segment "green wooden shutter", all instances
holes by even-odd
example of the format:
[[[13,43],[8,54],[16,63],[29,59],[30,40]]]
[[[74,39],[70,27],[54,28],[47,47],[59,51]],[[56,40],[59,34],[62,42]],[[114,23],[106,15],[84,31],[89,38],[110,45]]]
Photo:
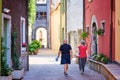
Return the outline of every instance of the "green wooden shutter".
[[[65,9],[65,0],[61,0],[61,13],[64,13]]]

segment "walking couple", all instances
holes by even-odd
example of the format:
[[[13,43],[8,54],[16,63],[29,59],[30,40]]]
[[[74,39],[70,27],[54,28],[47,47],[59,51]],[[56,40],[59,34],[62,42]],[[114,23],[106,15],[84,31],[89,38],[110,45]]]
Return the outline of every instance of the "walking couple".
[[[72,54],[72,49],[70,45],[68,43],[67,45],[67,41],[66,38],[63,42],[63,43],[60,47],[58,53],[58,55],[56,59],[57,61],[60,56],[61,53],[61,64],[64,65],[64,75],[69,75],[67,74],[68,68],[68,64],[71,64]],[[85,45],[85,41],[84,40],[81,40],[80,44],[81,43],[78,47],[79,53],[79,55],[75,57],[78,57],[79,66],[80,72],[82,69],[82,74],[84,72],[84,68],[86,63],[87,55],[87,47]]]

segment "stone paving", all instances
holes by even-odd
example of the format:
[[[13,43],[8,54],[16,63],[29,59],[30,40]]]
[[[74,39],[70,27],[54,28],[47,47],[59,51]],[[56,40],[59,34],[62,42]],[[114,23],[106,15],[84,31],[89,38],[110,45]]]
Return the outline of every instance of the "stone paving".
[[[55,61],[56,54],[55,56],[55,54],[45,53],[44,51],[40,51],[43,52],[36,55],[30,55],[29,59],[30,61],[29,60],[30,66],[29,71],[25,72],[25,74],[23,80],[106,80],[103,75],[100,74],[91,70],[90,70],[86,65],[84,74],[80,74],[82,73],[80,72],[77,64],[75,64],[75,59],[72,60],[72,64],[70,65],[69,66],[68,76],[66,76],[68,77],[64,76],[63,71],[63,67],[64,66],[60,65],[60,58],[58,62]],[[49,52],[49,50],[45,51],[48,52]]]

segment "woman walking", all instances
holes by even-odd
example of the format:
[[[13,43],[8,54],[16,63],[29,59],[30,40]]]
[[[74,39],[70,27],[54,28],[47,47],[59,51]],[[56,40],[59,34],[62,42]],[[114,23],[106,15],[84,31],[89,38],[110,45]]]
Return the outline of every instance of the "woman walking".
[[[83,40],[81,40],[81,42],[80,46],[78,46],[79,53],[78,60],[79,68],[82,74],[84,72],[85,64],[86,64],[87,54],[87,46],[85,45],[85,41]]]

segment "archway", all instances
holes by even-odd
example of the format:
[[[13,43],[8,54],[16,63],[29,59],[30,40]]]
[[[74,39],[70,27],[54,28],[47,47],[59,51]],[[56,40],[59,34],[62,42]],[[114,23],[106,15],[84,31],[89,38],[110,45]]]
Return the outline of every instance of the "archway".
[[[98,38],[96,34],[97,28],[98,28],[96,16],[94,15],[93,14],[91,21],[91,56],[93,53],[97,54],[98,50],[98,44],[97,46],[98,42]]]
[[[36,34],[36,40],[40,41],[42,45],[42,48],[47,48],[47,30],[44,28],[37,28],[35,32]]]
[[[96,33],[97,29],[95,21],[92,25],[92,38],[91,51],[92,55],[93,53],[97,54],[97,37]]]

